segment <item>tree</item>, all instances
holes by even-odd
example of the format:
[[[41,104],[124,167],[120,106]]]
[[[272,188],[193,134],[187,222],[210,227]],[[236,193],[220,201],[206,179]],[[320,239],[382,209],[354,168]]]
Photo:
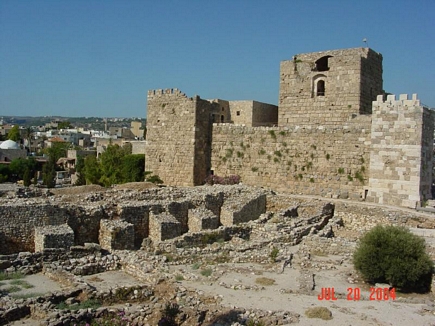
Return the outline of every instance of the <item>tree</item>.
[[[58,130],[63,129],[69,129],[73,127],[69,121],[62,121],[58,123]]]
[[[77,157],[76,166],[76,171],[77,179],[75,183],[76,186],[83,185],[87,184],[86,183],[85,170],[85,161],[83,156],[79,156]]]
[[[67,151],[69,147],[70,143],[57,142],[53,143],[51,147],[44,149],[45,154],[46,154],[56,162],[57,162],[59,158],[68,156],[67,155]]]
[[[121,167],[122,181],[123,183],[128,182],[137,182],[144,181],[145,157],[143,154],[130,154],[124,156],[122,160],[122,169]]]
[[[47,186],[47,188],[52,188],[55,186],[56,168],[55,170],[56,164],[56,162],[53,157],[50,157],[48,161],[43,167],[42,173],[43,175],[43,184]]]
[[[19,141],[21,137],[20,136],[19,126],[18,125],[14,125],[9,131],[8,135],[8,139],[17,142]]]
[[[131,154],[131,147],[126,146],[122,147],[116,144],[115,145],[109,144],[105,152],[101,154],[100,164],[101,170],[101,176],[100,181],[103,185],[107,187],[113,184],[118,184],[123,183],[122,172],[122,165],[124,156]]]
[[[421,238],[413,234],[407,229],[403,227],[389,226],[382,226],[378,225],[364,235],[361,239],[353,258],[355,269],[360,272],[365,279],[371,283],[380,282],[385,282],[404,291],[409,291],[426,292],[430,290],[434,265],[425,250],[425,241]]]
[[[23,176],[23,183],[25,187],[29,187],[31,183],[31,171],[28,169],[26,169]]]
[[[3,183],[8,181],[9,179],[10,181],[11,172],[9,166],[10,165],[4,164],[0,164],[0,183]]]
[[[29,175],[33,175],[36,171],[37,167],[37,163],[35,159],[32,157],[28,157],[30,158],[19,158],[12,160],[9,167],[11,174],[16,176],[17,179],[24,179],[24,174],[25,176],[26,171],[28,171]]]
[[[99,164],[96,157],[92,155],[88,155],[84,160],[84,175],[86,182],[86,184],[100,184],[101,172]]]

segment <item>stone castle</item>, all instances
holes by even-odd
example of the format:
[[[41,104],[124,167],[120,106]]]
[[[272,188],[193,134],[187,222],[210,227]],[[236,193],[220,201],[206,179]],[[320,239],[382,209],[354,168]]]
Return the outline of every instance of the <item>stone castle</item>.
[[[368,48],[356,48],[295,55],[292,60],[280,62],[280,86],[278,106],[252,101],[205,100],[197,96],[190,98],[177,89],[153,90],[148,92],[146,169],[160,176],[167,185],[192,186],[203,184],[206,177],[211,174],[223,176],[233,174],[241,175],[243,183],[292,193],[318,195],[327,197],[361,199],[371,202],[415,208],[431,198],[434,119],[434,112],[423,106],[414,93],[410,98],[406,95],[385,95],[383,89],[382,70],[382,55]]]

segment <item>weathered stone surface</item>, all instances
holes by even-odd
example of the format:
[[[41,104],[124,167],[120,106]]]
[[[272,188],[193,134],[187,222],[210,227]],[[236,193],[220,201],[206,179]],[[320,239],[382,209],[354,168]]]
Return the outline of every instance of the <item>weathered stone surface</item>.
[[[63,248],[67,249],[74,245],[74,233],[72,229],[66,224],[60,225],[48,225],[43,227],[39,227],[35,228],[35,252],[42,251],[47,248]]]
[[[212,211],[202,208],[198,208],[196,209],[192,209],[188,211],[188,226],[189,232],[198,232],[204,230],[210,229],[214,229],[218,228],[219,224],[219,218]]]
[[[100,222],[99,243],[102,248],[108,250],[129,250],[134,249],[134,225],[125,221],[117,220],[101,220]]]

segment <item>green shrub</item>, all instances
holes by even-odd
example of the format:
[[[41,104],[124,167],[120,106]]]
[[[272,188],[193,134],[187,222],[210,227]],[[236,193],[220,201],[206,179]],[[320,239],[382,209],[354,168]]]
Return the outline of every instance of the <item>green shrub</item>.
[[[425,240],[413,234],[407,229],[403,227],[389,226],[380,226],[378,225],[363,236],[354,254],[353,261],[356,270],[360,272],[367,281],[373,283],[377,282],[386,283],[403,291],[425,292],[430,291],[433,269],[433,263],[425,250]]]
[[[273,247],[269,255],[270,259],[272,262],[276,262],[276,261],[279,251],[277,248]]]
[[[212,272],[212,269],[211,268],[208,268],[201,270],[201,272],[200,272],[202,276],[208,277],[211,276]]]
[[[276,139],[276,135],[274,130],[270,130],[268,131],[270,135],[273,139]]]

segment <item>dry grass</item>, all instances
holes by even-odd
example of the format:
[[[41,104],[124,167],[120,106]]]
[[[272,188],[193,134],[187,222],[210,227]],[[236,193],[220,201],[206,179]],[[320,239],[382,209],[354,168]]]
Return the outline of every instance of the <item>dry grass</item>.
[[[305,315],[309,318],[318,318],[324,320],[329,320],[333,318],[332,315],[332,313],[328,308],[324,307],[312,307],[314,308],[309,308],[305,311]]]
[[[264,277],[260,277],[256,279],[255,282],[257,284],[265,286],[270,286],[275,284],[275,280],[270,278]]]

